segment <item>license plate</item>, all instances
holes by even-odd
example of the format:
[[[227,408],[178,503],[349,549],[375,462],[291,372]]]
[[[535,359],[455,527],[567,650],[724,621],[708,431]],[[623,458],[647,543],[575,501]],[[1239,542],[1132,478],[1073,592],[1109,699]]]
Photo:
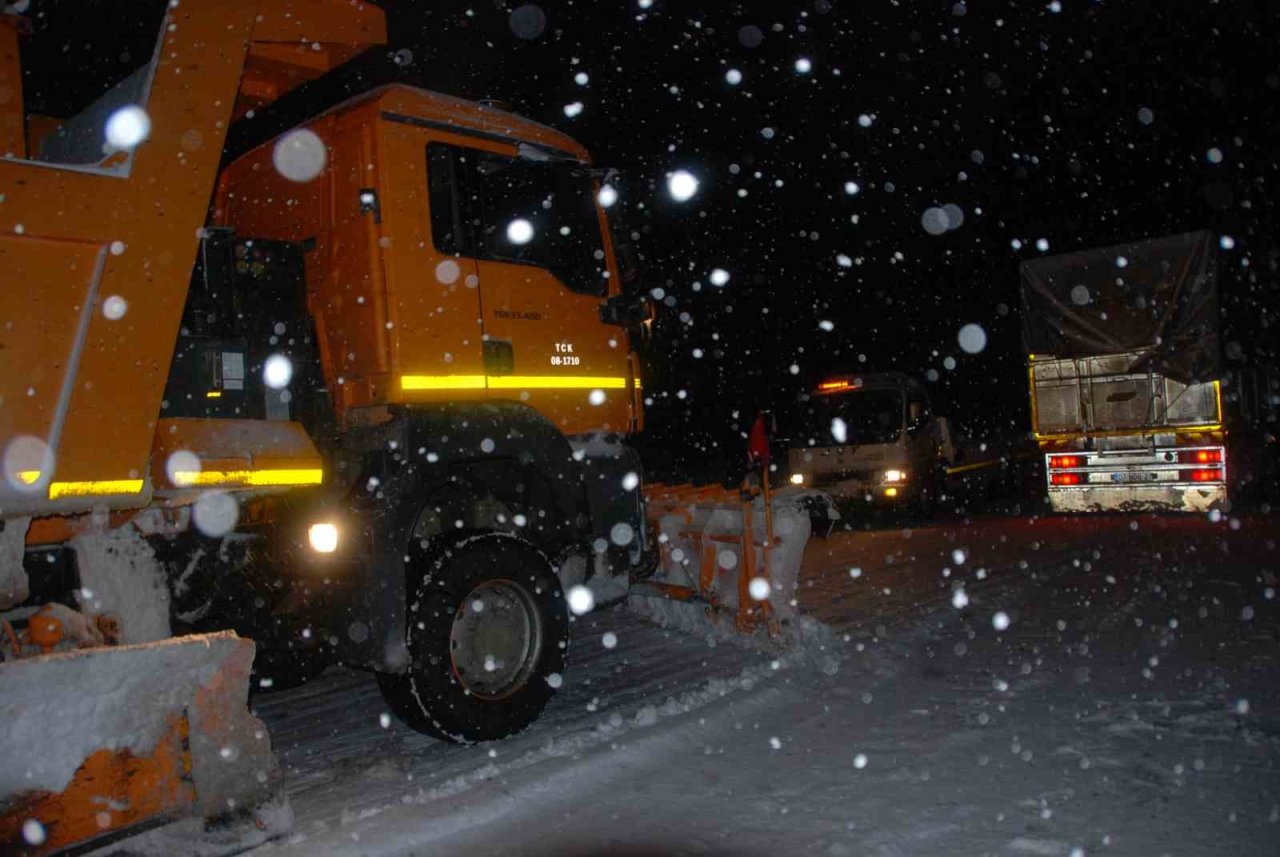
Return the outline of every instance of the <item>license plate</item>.
[[[1158,479],[1157,474],[1151,472],[1139,471],[1124,471],[1122,472],[1112,472],[1111,477],[1112,481],[1116,483],[1129,483],[1152,482]]]

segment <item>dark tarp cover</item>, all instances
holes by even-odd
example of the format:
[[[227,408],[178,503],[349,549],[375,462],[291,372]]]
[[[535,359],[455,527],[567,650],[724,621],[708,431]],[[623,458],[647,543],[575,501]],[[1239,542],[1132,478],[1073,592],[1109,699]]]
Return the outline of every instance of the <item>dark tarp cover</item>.
[[[1145,352],[1130,371],[1152,370],[1183,384],[1217,379],[1220,370],[1215,242],[1210,232],[1201,231],[1026,261],[1021,264],[1023,337],[1026,353],[1076,358],[1134,351]]]

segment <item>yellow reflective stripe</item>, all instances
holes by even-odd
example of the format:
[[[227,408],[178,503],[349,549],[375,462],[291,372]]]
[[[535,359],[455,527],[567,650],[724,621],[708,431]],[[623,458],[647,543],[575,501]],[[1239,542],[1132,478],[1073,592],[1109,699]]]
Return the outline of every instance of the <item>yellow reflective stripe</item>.
[[[35,470],[26,470],[22,471],[18,471],[16,475],[19,481],[27,485],[33,485],[38,482],[41,476],[41,471]]]
[[[48,494],[51,500],[67,497],[138,494],[142,491],[144,482],[141,478],[118,480],[90,481],[78,482],[54,482],[50,484]]]
[[[447,375],[439,376],[417,375],[407,375],[401,377],[401,388],[406,391],[421,390],[481,389],[485,388],[485,375]]]
[[[211,399],[215,398],[219,398],[222,396],[222,392],[216,390],[206,391],[206,397]]]
[[[995,466],[1002,464],[1000,459],[991,460],[950,467],[946,467],[945,471],[948,475],[952,475]]]
[[[506,375],[496,376],[474,375],[407,375],[401,377],[401,389],[407,391],[475,389],[577,389],[626,389],[628,379],[624,376],[581,376],[557,375]]]
[[[261,487],[270,486],[284,486],[317,485],[323,481],[323,471],[319,468],[301,468],[299,469],[276,469],[221,471],[212,470],[198,471],[174,471],[173,476],[173,483],[180,487],[236,485]]]
[[[610,376],[533,375],[488,376],[488,386],[493,389],[621,389],[626,387],[627,381],[626,377]]]

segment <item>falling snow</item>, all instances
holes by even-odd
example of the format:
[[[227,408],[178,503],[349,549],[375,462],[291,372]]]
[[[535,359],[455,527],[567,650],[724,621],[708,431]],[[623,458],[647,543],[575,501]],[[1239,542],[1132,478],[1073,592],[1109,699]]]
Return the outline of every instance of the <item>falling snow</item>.
[[[667,180],[668,193],[676,202],[685,202],[691,199],[697,194],[700,184],[697,178],[690,172],[683,170],[678,170],[670,175]]]
[[[272,161],[277,171],[292,182],[301,183],[309,182],[318,177],[326,165],[328,156],[326,145],[320,136],[310,129],[303,128],[288,132],[276,141],[273,150]]]
[[[256,28],[205,0],[166,3],[159,44],[143,10],[77,5],[75,27],[55,26],[58,5],[16,0],[3,9],[10,58],[39,65],[0,80],[3,245],[11,274],[0,338],[4,521],[0,521],[0,713],[43,697],[49,687],[4,687],[38,608],[98,646],[121,615],[212,629],[252,615],[261,671],[274,647],[335,661],[300,687],[261,672],[252,697],[279,759],[281,829],[254,807],[227,806],[258,838],[192,825],[227,851],[309,854],[421,853],[1084,854],[1271,853],[1280,827],[1277,763],[1277,351],[1274,102],[1280,79],[1264,62],[1276,40],[1268,10],[1215,2],[1157,9],[1103,2],[796,4],[388,4],[384,39],[376,5],[326,1],[284,22],[263,4]],[[431,661],[467,706],[494,706],[481,687],[514,671],[546,713],[506,740],[454,744],[414,732],[400,710],[438,691],[415,672]],[[521,546],[520,562],[468,564],[520,591],[508,600],[454,587],[434,565],[480,532]],[[12,847],[55,848],[63,827],[17,813]],[[58,748],[26,746],[0,759],[14,791]],[[1147,239],[1199,230],[1186,265],[1144,254]],[[152,555],[144,571],[101,571],[119,538]],[[137,853],[212,853],[163,827]],[[378,598],[337,597],[334,616],[289,614],[360,582]],[[1037,315],[1029,282],[1056,262],[1051,310]],[[299,492],[270,480],[309,477],[323,460],[324,487]],[[121,808],[99,801],[85,823],[107,829]],[[288,586],[268,579],[275,553],[290,556]],[[500,690],[494,722],[527,703]],[[62,529],[76,534],[71,553],[46,550]],[[394,704],[377,690],[398,682],[414,690]],[[254,579],[246,596],[237,564],[247,550]],[[464,622],[483,628],[467,652]],[[784,559],[800,580],[778,585]]]

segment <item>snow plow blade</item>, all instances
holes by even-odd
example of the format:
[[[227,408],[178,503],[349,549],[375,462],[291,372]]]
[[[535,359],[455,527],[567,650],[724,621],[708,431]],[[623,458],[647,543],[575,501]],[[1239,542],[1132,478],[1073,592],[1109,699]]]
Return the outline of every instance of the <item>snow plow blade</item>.
[[[730,491],[718,485],[705,486],[652,484],[646,487],[646,513],[651,530],[657,535],[660,564],[652,577],[631,587],[630,608],[662,624],[699,632],[707,623],[727,636],[754,637],[764,632],[770,640],[784,641],[796,618],[795,589],[806,544],[812,535],[825,536],[839,516],[829,496],[817,491],[788,488],[767,493]]]
[[[182,818],[203,817],[206,826],[249,821],[257,809],[275,801],[280,777],[264,724],[247,710],[248,681],[255,650],[252,641],[224,632],[167,639],[153,643],[77,650],[0,663],[0,853],[39,855],[102,844]]]

